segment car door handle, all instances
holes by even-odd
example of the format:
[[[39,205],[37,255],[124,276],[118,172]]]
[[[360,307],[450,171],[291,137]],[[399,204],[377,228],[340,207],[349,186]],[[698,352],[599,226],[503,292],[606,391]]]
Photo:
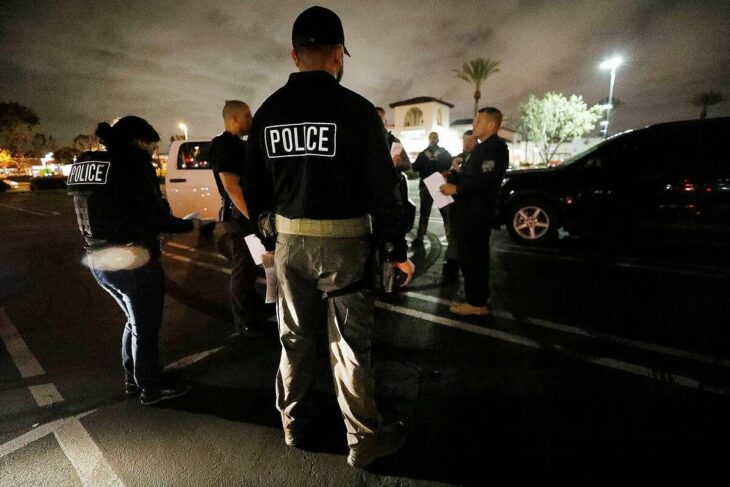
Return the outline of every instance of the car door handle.
[[[173,183],[177,183],[186,182],[186,179],[182,178],[173,178],[169,180],[171,181],[169,182]]]

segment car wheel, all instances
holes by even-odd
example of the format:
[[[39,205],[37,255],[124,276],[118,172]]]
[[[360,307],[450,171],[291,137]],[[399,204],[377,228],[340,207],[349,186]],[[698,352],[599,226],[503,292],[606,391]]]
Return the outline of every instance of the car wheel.
[[[508,231],[513,240],[526,244],[533,245],[537,245],[553,241],[557,238],[559,224],[557,212],[552,205],[540,200],[532,199],[527,199],[511,205],[507,216],[506,223]]]

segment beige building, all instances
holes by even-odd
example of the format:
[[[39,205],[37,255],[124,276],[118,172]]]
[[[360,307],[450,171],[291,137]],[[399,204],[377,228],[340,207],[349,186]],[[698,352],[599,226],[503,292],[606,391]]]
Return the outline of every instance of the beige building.
[[[450,111],[455,105],[437,98],[422,96],[388,104],[393,111],[392,119],[388,117],[391,123],[387,127],[401,142],[413,161],[419,152],[427,148],[429,132],[438,132],[440,140],[439,144],[455,156],[462,151],[462,134],[472,128],[472,119],[457,119],[452,122]],[[503,126],[498,135],[507,142],[510,150],[510,167],[514,169],[534,167],[542,165],[537,148],[532,142],[524,142],[520,134],[514,129]],[[553,163],[557,163],[581,152],[600,142],[601,138],[590,137],[577,139],[564,143],[555,155]]]

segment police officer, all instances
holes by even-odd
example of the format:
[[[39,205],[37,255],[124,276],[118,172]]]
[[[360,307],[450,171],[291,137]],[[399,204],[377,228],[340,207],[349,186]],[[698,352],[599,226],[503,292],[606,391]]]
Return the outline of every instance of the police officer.
[[[401,150],[399,154],[392,155],[392,159],[394,164],[399,171],[403,173],[412,170],[412,165],[410,158],[401,144]],[[391,131],[387,130],[387,122],[385,109],[379,106],[375,108],[383,124],[383,129],[388,147],[390,149],[394,143],[400,143],[400,141]]]
[[[151,157],[158,145],[159,136],[152,126],[143,119],[135,116],[126,116],[112,124],[99,123],[96,134],[107,150],[98,152],[85,152],[72,166],[67,182],[69,192],[73,197],[79,227],[84,238],[87,255],[86,261],[99,285],[111,295],[122,309],[127,319],[122,338],[122,363],[125,373],[125,393],[129,396],[141,395],[142,405],[150,405],[183,395],[189,390],[189,386],[170,386],[163,384],[159,362],[158,339],[162,318],[164,298],[164,275],[160,261],[161,249],[160,232],[173,233],[187,232],[193,229],[193,222],[176,218],[169,213],[169,207],[162,198]]]
[[[387,121],[385,117],[385,110],[381,107],[376,107],[375,109],[379,116],[383,125],[383,130],[388,148],[391,150],[391,157],[394,165],[398,171],[398,181],[396,189],[396,193],[404,210],[404,229],[406,233],[410,231],[415,221],[416,208],[414,203],[410,200],[409,195],[407,179],[405,172],[410,171],[412,167],[409,156],[401,144],[401,153],[392,154],[392,147],[394,143],[400,143],[400,141],[392,132],[387,130]]]
[[[286,445],[300,445],[310,417],[308,399],[318,361],[315,355],[317,336],[326,332],[337,398],[346,426],[349,448],[348,465],[360,468],[399,449],[404,440],[403,424],[380,425],[374,397],[374,383],[371,365],[371,330],[374,323],[374,293],[367,281],[366,268],[371,252],[371,216],[374,240],[392,245],[395,265],[411,278],[414,268],[406,256],[405,234],[402,229],[402,211],[393,192],[397,177],[383,135],[383,128],[372,103],[340,85],[345,54],[344,35],[339,17],[332,11],[315,5],[299,14],[292,31],[293,50],[291,56],[299,72],[291,74],[287,84],[268,98],[254,116],[249,142],[244,191],[252,216],[265,209],[274,211],[277,234],[275,265],[279,286],[278,314],[282,352],[276,382],[277,408],[281,413]]]
[[[233,264],[230,281],[230,299],[234,322],[234,328],[231,338],[236,338],[242,334],[252,337],[257,337],[263,335],[263,327],[257,322],[258,314],[262,312],[264,304],[254,288],[258,269],[251,256],[245,241],[246,236],[256,232],[256,227],[248,219],[248,209],[242,192],[241,181],[244,169],[246,144],[241,138],[249,133],[252,118],[250,108],[246,103],[236,100],[225,101],[223,110],[224,132],[212,139],[209,156],[218,189],[223,201],[221,219],[226,233],[222,243]]]
[[[497,108],[487,107],[480,109],[474,121],[473,135],[481,141],[474,149],[473,154],[462,163],[457,184],[447,183],[440,187],[442,194],[453,195],[459,202],[457,207],[459,214],[458,245],[459,259],[464,279],[466,302],[455,304],[449,308],[455,314],[483,316],[488,314],[489,290],[489,242],[491,230],[496,216],[498,192],[509,162],[509,154],[507,144],[497,136],[501,125],[502,114]]]
[[[454,237],[448,239],[448,245],[442,272],[442,283],[446,284],[458,282],[459,267],[458,254],[458,245],[456,236],[458,235],[460,213],[459,209],[460,201],[457,198],[453,203],[445,208],[448,214],[449,226],[449,231]],[[472,152],[478,141],[474,136],[472,130],[468,130],[463,133],[462,142],[463,151],[453,158],[451,168],[443,173],[447,182],[454,184],[458,182],[459,173],[462,165],[470,157]]]
[[[419,154],[413,164],[413,168],[418,172],[420,180],[419,186],[420,204],[420,214],[417,232],[412,242],[415,246],[422,244],[423,238],[426,234],[433,204],[433,200],[423,180],[430,176],[434,173],[448,170],[451,165],[452,157],[448,151],[438,145],[439,141],[439,137],[437,132],[431,132],[429,135],[429,146]],[[450,236],[448,216],[448,211],[444,208],[440,208],[439,211],[443,220],[446,232],[447,240]]]

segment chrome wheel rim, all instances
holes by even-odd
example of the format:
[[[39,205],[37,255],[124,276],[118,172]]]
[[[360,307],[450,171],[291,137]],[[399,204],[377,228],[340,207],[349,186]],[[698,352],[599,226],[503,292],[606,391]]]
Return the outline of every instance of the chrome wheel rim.
[[[521,208],[515,213],[512,224],[515,231],[520,237],[526,240],[537,240],[541,238],[547,233],[550,226],[550,218],[547,212],[542,208],[535,206],[526,206]]]

